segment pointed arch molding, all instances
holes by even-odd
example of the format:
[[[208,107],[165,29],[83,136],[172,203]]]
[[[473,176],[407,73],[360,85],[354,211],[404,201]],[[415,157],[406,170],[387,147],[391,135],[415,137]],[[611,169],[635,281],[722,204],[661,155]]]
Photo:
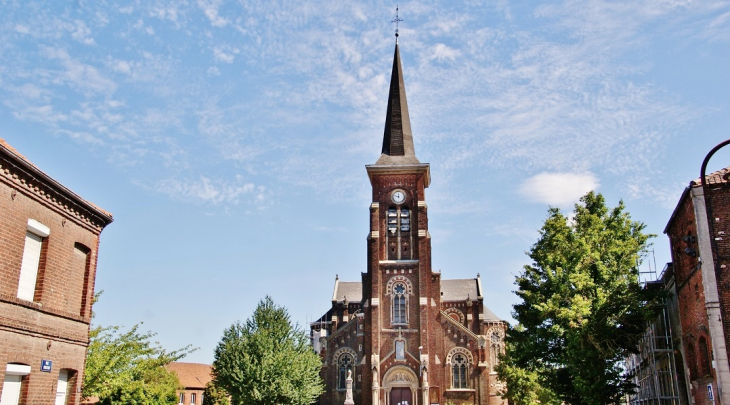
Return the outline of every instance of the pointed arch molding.
[[[456,308],[447,308],[447,309],[443,311],[446,315],[454,319],[453,316],[455,316],[459,319],[457,321],[462,324],[466,323],[465,322],[465,318],[464,313],[460,310]]]
[[[358,363],[357,362],[358,357],[355,351],[352,349],[348,347],[340,347],[333,355],[333,364],[338,364],[339,358],[341,356],[344,354],[348,354],[352,356],[354,365]]]
[[[393,286],[397,283],[402,282],[406,287],[406,291],[407,295],[413,295],[413,287],[412,283],[406,276],[400,275],[395,276],[391,277],[386,285],[386,289],[385,294],[388,295],[392,295]]]
[[[398,365],[391,368],[386,372],[383,378],[384,385],[388,389],[393,386],[412,386],[414,389],[418,387],[419,381],[418,377],[415,372],[406,366],[402,365]]]
[[[494,334],[498,335],[500,340],[499,341],[500,343],[504,341],[505,335],[504,328],[500,326],[494,326],[490,328],[489,328],[486,335],[487,339],[491,339],[493,334]]]
[[[466,357],[469,364],[475,364],[474,362],[474,358],[470,350],[467,349],[462,347],[456,347],[452,349],[451,349],[448,354],[446,358],[446,363],[447,365],[451,365],[452,359],[456,354],[462,354]]]

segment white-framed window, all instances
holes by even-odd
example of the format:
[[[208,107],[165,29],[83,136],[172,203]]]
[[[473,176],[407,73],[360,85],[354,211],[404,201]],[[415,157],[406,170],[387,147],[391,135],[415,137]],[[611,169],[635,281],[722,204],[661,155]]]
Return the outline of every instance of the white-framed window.
[[[34,300],[39,267],[40,263],[42,246],[44,238],[48,237],[50,233],[50,229],[37,221],[29,219],[27,224],[27,228],[20,272],[17,297],[29,301]]]
[[[184,400],[185,396],[184,392],[180,392],[179,395],[179,404],[184,404]]]
[[[191,393],[191,400],[190,404],[192,405],[196,405],[196,393]]]
[[[31,372],[31,367],[27,365],[11,363],[7,365],[2,390],[2,394],[0,397],[0,404],[5,405],[18,405],[22,388],[23,378]]]

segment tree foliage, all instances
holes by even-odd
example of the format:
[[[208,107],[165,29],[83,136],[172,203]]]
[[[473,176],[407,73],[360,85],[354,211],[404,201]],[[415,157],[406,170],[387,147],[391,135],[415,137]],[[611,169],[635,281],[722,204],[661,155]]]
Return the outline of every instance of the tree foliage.
[[[297,326],[292,326],[286,309],[276,306],[269,296],[259,302],[252,316],[244,323],[236,322],[225,331],[221,341],[215,349],[215,359],[213,365],[213,383],[228,392],[234,405],[252,404],[271,405],[280,405],[311,404],[323,391],[323,384],[319,375],[322,362],[310,347],[306,333]]]
[[[508,331],[507,350],[500,368],[500,378],[507,382],[507,396],[519,404],[542,402],[555,395],[561,401],[572,404],[605,404],[618,403],[624,395],[635,388],[622,366],[627,355],[636,351],[650,315],[646,305],[649,298],[638,282],[638,266],[652,236],[644,233],[644,223],[632,221],[622,202],[612,210],[608,208],[602,195],[589,192],[575,207],[575,215],[572,220],[561,214],[559,209],[551,208],[540,233],[540,238],[527,254],[533,260],[516,279],[517,293],[522,302],[514,305],[513,315],[520,325]]]
[[[210,381],[206,384],[203,395],[203,400],[202,405],[230,405],[230,401],[226,392],[221,388],[215,385],[213,381]]]
[[[181,358],[192,351],[189,346],[181,349],[169,352],[159,346],[158,342],[150,342],[155,335],[151,332],[142,333],[138,331],[140,325],[136,325],[126,332],[121,332],[119,327],[95,327],[90,330],[90,342],[88,348],[81,395],[85,398],[97,396],[100,404],[132,404],[136,405],[169,404],[177,404],[176,390],[180,387],[176,374],[165,369],[165,365]]]

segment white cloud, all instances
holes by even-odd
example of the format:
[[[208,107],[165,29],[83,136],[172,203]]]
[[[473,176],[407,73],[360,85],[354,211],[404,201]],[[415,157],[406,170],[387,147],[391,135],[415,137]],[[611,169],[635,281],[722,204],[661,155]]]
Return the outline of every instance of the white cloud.
[[[75,20],[73,25],[70,27],[71,33],[72,38],[77,41],[87,45],[95,45],[95,41],[93,37],[90,36],[91,31],[82,20]]]
[[[178,199],[217,204],[226,203],[239,203],[242,197],[247,196],[254,204],[263,204],[266,199],[266,189],[262,186],[255,186],[253,183],[245,182],[238,176],[235,182],[228,182],[220,180],[215,180],[205,176],[201,176],[196,179],[169,179],[158,182],[155,188],[159,191],[172,197]]]
[[[23,120],[30,120],[40,122],[49,125],[54,126],[60,122],[68,120],[68,116],[62,113],[56,111],[52,105],[44,105],[42,106],[29,106],[19,111],[14,112],[13,115],[17,118]]]
[[[432,54],[430,59],[435,59],[439,61],[450,60],[452,61],[456,59],[457,55],[458,57],[460,52],[442,43],[434,45]]]
[[[116,90],[117,86],[113,81],[103,76],[98,69],[71,57],[66,50],[47,47],[44,52],[49,59],[59,60],[66,70],[56,78],[61,82],[67,82],[74,90],[84,92],[107,93],[112,93]]]
[[[15,31],[18,33],[24,34],[28,34],[30,31],[28,27],[28,26],[21,24],[16,24],[15,27]]]
[[[569,206],[575,203],[584,195],[589,191],[597,189],[599,185],[595,176],[591,173],[552,173],[544,172],[527,179],[519,188],[519,193],[531,201],[541,203],[548,204],[552,206],[563,207]]]
[[[203,10],[205,14],[208,18],[213,26],[218,27],[222,27],[226,26],[230,22],[225,18],[221,17],[218,10],[221,4],[221,0],[198,0],[197,2],[199,7]]]
[[[227,63],[231,63],[234,61],[235,57],[234,53],[237,53],[234,51],[232,52],[229,50],[224,51],[224,47],[214,47],[213,51],[214,53],[214,58],[218,61],[224,62]]]

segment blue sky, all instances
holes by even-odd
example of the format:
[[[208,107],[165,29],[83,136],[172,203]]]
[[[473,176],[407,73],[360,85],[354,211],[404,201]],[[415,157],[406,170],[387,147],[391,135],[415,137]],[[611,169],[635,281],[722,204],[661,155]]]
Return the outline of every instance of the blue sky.
[[[106,292],[95,308],[97,323],[129,326],[142,321],[169,350],[190,344],[201,348],[186,359],[209,363],[223,330],[234,321],[246,319],[264,294],[288,308],[293,320],[303,325],[328,309],[335,276],[355,282],[365,270],[370,193],[364,165],[374,163],[380,153],[394,40],[395,2],[304,1],[12,1],[0,0],[0,136],[55,179],[114,214],[115,220],[102,234],[96,286]],[[519,272],[550,205],[567,209],[590,188],[603,193],[612,206],[622,198],[635,219],[646,222],[648,231],[659,235],[653,243],[659,269],[670,259],[663,229],[684,187],[698,175],[702,159],[711,148],[730,136],[730,1],[633,0],[536,2],[499,0],[454,2],[401,1],[400,45],[416,152],[421,161],[431,163],[432,185],[427,191],[434,268],[448,278],[482,277],[486,304],[498,315],[510,319],[514,275]],[[709,165],[712,170],[730,165],[730,153],[720,152]]]

